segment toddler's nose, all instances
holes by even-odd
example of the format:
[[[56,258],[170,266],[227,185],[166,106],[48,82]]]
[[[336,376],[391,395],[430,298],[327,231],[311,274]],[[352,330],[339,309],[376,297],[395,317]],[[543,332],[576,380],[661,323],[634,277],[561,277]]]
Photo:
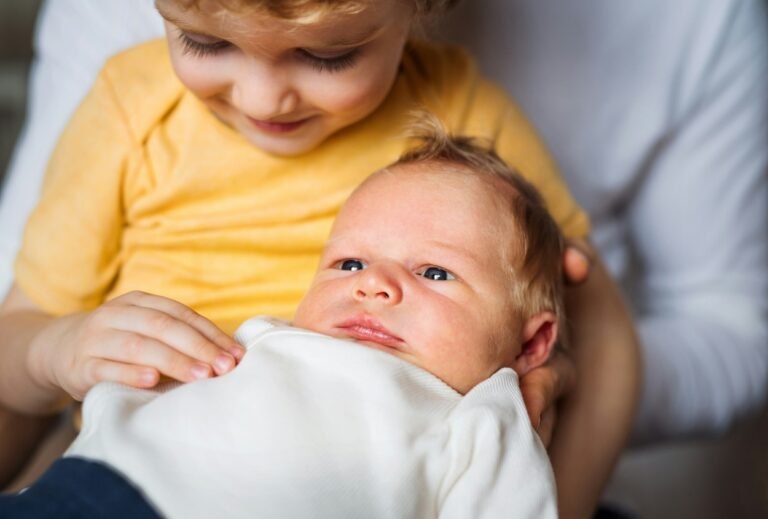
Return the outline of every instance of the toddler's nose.
[[[270,120],[285,114],[289,114],[296,109],[299,103],[299,96],[289,76],[272,68],[257,64],[250,70],[240,75],[233,88],[232,98],[235,105],[243,112],[250,117],[264,121]]]

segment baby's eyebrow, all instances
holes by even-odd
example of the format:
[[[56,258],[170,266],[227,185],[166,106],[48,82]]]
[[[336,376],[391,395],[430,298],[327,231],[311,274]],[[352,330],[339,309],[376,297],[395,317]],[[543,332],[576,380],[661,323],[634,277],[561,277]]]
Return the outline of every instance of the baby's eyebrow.
[[[335,256],[344,252],[349,252],[349,247],[345,244],[350,241],[349,237],[345,236],[331,236],[325,243],[322,252],[322,256],[325,257],[330,254]]]
[[[460,245],[436,240],[430,240],[426,243],[433,247],[444,250],[456,258],[469,260],[478,265],[482,265],[482,260],[483,256],[468,248]]]

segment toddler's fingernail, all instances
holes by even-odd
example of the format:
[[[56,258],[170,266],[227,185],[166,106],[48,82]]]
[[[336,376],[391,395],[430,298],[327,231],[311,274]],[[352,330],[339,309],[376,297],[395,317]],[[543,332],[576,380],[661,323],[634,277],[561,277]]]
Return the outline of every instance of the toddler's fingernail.
[[[218,368],[218,370],[222,373],[229,371],[234,365],[234,360],[231,356],[223,354],[219,354],[214,361],[214,365]]]
[[[203,364],[194,364],[191,369],[193,376],[197,379],[204,379],[209,377],[211,373],[210,366]]]
[[[242,359],[244,355],[244,349],[240,346],[236,346],[238,347],[233,347],[228,350],[235,358],[237,361],[242,360]]]
[[[157,381],[157,372],[153,370],[148,370],[140,373],[140,382],[142,385],[153,386]]]

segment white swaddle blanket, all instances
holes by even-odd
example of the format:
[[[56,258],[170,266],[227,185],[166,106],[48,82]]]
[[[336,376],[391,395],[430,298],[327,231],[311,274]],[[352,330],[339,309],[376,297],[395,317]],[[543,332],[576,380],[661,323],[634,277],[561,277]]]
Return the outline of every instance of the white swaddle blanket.
[[[547,456],[528,420],[514,370],[504,368],[463,396],[429,373],[383,351],[254,318],[242,325],[236,336],[248,349],[238,368],[224,376],[157,390],[138,390],[110,383],[97,384],[84,399],[84,428],[66,454],[106,462],[135,483],[162,514],[174,518],[419,518],[543,518],[556,516],[555,486]]]

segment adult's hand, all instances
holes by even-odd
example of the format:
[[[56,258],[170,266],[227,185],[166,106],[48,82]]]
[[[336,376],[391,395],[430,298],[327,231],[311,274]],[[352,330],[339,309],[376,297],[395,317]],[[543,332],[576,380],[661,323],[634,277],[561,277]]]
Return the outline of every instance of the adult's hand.
[[[586,281],[587,278],[594,262],[594,253],[592,247],[583,239],[571,238],[566,240],[566,247],[563,258],[563,274],[566,285],[578,285]]]
[[[545,446],[549,446],[557,419],[557,401],[564,396],[575,386],[576,370],[575,364],[570,356],[560,351],[555,351],[550,359],[542,366],[531,371],[521,378],[520,385],[531,423]],[[588,277],[593,259],[593,250],[585,240],[573,238],[567,240],[563,258],[563,275],[566,285],[579,285],[585,282]]]

